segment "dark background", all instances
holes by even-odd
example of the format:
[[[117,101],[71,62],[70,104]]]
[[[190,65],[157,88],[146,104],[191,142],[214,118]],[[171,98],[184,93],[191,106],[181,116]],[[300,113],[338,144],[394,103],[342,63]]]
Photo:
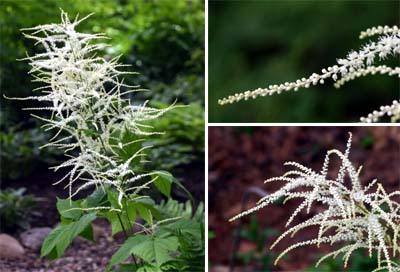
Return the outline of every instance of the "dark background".
[[[400,189],[400,127],[209,127],[209,229],[212,237],[209,241],[209,261],[213,272],[226,271],[232,251],[234,232],[239,220],[231,223],[227,220],[241,211],[241,200],[245,191],[253,185],[269,192],[277,190],[281,184],[271,183],[264,185],[263,181],[271,177],[280,176],[292,168],[282,164],[287,161],[295,161],[317,171],[321,169],[327,149],[345,150],[349,132],[353,132],[353,140],[350,152],[350,160],[356,168],[363,164],[360,180],[364,185],[377,177],[388,193]],[[251,233],[242,239],[235,264],[239,271],[344,271],[342,257],[337,257],[335,261],[331,259],[326,261],[319,268],[313,268],[321,253],[330,252],[330,246],[312,247],[302,247],[292,251],[274,267],[273,262],[280,252],[294,243],[315,236],[315,229],[309,228],[305,231],[301,231],[292,238],[285,237],[271,252],[269,248],[275,239],[286,229],[285,224],[299,203],[292,199],[285,204],[273,204],[253,213],[259,223],[250,228],[251,216],[244,217],[245,226],[244,230]],[[366,258],[366,253],[358,250],[350,260],[346,271],[371,271],[375,268],[373,259]],[[293,225],[307,219],[309,215],[304,210],[294,219]],[[331,165],[332,175],[337,172],[340,161],[332,156]],[[247,207],[253,207],[260,197],[252,195]],[[323,206],[314,206],[311,211],[312,213]],[[264,232],[268,235],[265,239],[261,238]]]
[[[369,40],[359,40],[359,33],[368,28],[380,25],[400,25],[400,1],[271,1],[209,1],[209,122],[358,122],[360,117],[364,116],[383,105],[387,105],[400,96],[399,78],[378,75],[360,78],[346,84],[339,89],[333,88],[333,81],[329,80],[323,85],[314,86],[307,89],[301,89],[296,93],[292,91],[270,97],[260,97],[256,99],[223,106],[216,104],[219,99],[235,93],[281,83],[294,81],[300,78],[310,76],[313,72],[320,73],[321,69],[335,64],[337,58],[343,58],[352,50],[357,50]],[[399,65],[399,59],[392,57],[381,63]]]

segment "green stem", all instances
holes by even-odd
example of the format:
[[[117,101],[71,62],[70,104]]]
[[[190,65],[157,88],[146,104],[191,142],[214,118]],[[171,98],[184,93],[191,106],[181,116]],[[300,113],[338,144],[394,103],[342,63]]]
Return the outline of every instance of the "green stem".
[[[132,235],[134,234],[133,231],[133,226],[129,216],[129,213],[128,212],[126,199],[123,200],[125,200],[124,207],[127,219],[128,219],[129,227],[130,227],[130,231]]]
[[[128,235],[126,230],[123,224],[120,214],[118,212],[116,213],[121,226],[125,237],[127,240],[129,237],[129,235]],[[138,266],[135,258],[133,254],[131,254],[131,256],[134,262],[136,269],[138,269]]]

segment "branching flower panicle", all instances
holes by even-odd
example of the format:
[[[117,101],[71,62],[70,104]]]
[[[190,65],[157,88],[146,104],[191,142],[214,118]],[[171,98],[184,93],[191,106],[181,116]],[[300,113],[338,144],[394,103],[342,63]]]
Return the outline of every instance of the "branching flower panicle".
[[[143,190],[146,186],[133,186],[134,182],[152,174],[138,174],[133,171],[130,166],[133,160],[140,162],[145,155],[145,149],[150,147],[143,147],[125,161],[121,160],[117,152],[122,152],[131,144],[145,140],[146,136],[157,133],[143,123],[147,121],[159,117],[174,106],[163,109],[150,108],[146,103],[139,105],[131,105],[130,100],[123,97],[130,93],[138,91],[137,86],[129,86],[123,83],[119,76],[132,73],[118,70],[126,65],[118,64],[118,57],[109,60],[96,55],[96,51],[103,49],[107,45],[100,43],[95,43],[100,39],[105,39],[104,34],[91,34],[77,32],[76,27],[91,15],[80,19],[76,18],[71,22],[66,13],[62,11],[60,24],[50,24],[24,29],[24,36],[34,40],[45,49],[45,52],[26,57],[32,69],[28,72],[34,76],[36,81],[45,85],[36,89],[41,94],[23,98],[12,98],[20,100],[36,100],[42,102],[47,102],[48,106],[27,109],[38,111],[50,111],[49,118],[33,115],[45,122],[44,129],[49,130],[54,130],[55,134],[50,143],[45,145],[64,149],[69,159],[52,169],[71,168],[69,172],[55,184],[66,181],[70,198],[82,190],[94,186],[113,186],[119,193],[119,204],[127,190]],[[122,144],[122,136],[125,131],[135,134],[138,139],[131,142]],[[70,135],[61,137],[65,132]]]
[[[362,76],[373,75],[377,73],[400,77],[400,67],[389,67],[385,65],[374,66],[373,64],[378,60],[385,59],[390,56],[398,56],[400,53],[400,29],[396,26],[390,27],[386,26],[382,27],[380,26],[368,29],[360,34],[361,39],[377,35],[378,37],[376,42],[371,41],[363,46],[359,51],[351,51],[346,58],[341,59],[337,59],[337,64],[321,70],[321,74],[315,73],[308,77],[299,79],[294,82],[287,82],[277,85],[271,85],[266,88],[257,88],[256,90],[239,93],[234,94],[222,99],[218,100],[219,105],[223,105],[268,95],[279,94],[285,91],[296,91],[300,88],[308,88],[313,85],[324,84],[327,79],[333,79],[335,82],[334,86],[338,88],[346,82]],[[360,118],[362,122],[375,122],[385,115],[390,116],[392,122],[400,121],[400,107],[399,100],[394,100],[392,106],[384,106],[365,117]],[[391,107],[389,111],[387,107]]]
[[[233,217],[231,221],[254,212],[282,198],[287,199],[302,198],[302,202],[290,217],[286,226],[290,228],[279,236],[271,247],[272,248],[288,235],[292,236],[301,230],[311,226],[317,226],[319,230],[316,238],[295,243],[286,249],[277,257],[275,264],[288,252],[299,247],[309,245],[320,245],[321,243],[338,244],[340,248],[322,257],[317,263],[317,266],[328,257],[335,257],[340,254],[344,254],[344,266],[345,268],[353,251],[360,249],[366,249],[371,257],[372,252],[376,252],[378,257],[378,267],[376,271],[386,269],[390,272],[398,271],[399,264],[395,261],[400,253],[400,205],[398,201],[400,190],[388,194],[381,184],[374,180],[364,187],[360,182],[361,167],[356,169],[350,161],[349,156],[351,145],[351,133],[344,153],[335,149],[328,151],[321,171],[317,172],[296,162],[289,162],[285,164],[296,168],[287,172],[282,176],[268,179],[264,182],[284,182],[280,189],[266,196],[258,201],[256,206]],[[323,211],[319,211],[309,219],[296,225],[289,227],[296,215],[305,208],[309,214],[312,204],[318,204],[327,207]],[[341,164],[335,179],[329,179],[328,172],[330,160],[333,155],[339,157]],[[346,184],[345,177],[349,177],[350,185]]]

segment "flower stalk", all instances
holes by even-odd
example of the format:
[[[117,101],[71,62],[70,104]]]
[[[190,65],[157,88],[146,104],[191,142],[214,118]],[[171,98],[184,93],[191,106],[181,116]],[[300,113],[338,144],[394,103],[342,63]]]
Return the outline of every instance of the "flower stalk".
[[[344,83],[359,77],[377,74],[377,73],[400,77],[400,67],[389,67],[385,65],[374,66],[373,63],[378,59],[383,60],[390,56],[394,57],[400,54],[400,29],[396,25],[392,27],[387,26],[381,27],[381,26],[368,29],[360,33],[360,39],[378,35],[378,41],[365,44],[359,51],[351,51],[346,58],[338,59],[335,65],[322,69],[320,74],[314,73],[307,78],[302,78],[292,82],[286,82],[282,84],[269,85],[267,88],[258,88],[254,90],[249,90],[241,93],[237,93],[218,100],[218,104],[223,105],[235,103],[243,100],[254,99],[260,96],[268,96],[281,93],[287,91],[297,91],[301,88],[308,88],[313,85],[324,84],[326,80],[331,79],[335,82],[334,86],[337,88],[341,87]],[[391,117],[392,122],[400,121],[400,100],[396,99],[390,106],[383,106],[378,110],[371,113],[366,117],[362,117],[359,121],[369,123],[378,121],[385,115]]]

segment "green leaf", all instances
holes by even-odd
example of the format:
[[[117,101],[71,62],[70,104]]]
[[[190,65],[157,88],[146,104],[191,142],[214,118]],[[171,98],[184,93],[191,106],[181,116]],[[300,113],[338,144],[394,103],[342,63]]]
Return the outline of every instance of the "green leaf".
[[[167,225],[159,227],[162,229],[168,230],[176,235],[185,234],[189,234],[193,235],[197,239],[201,239],[201,224],[188,219],[181,219]]]
[[[208,239],[211,240],[215,238],[216,236],[215,232],[211,230],[208,230]]]
[[[179,245],[178,238],[173,236],[165,238],[155,236],[137,235],[128,239],[127,239],[117,252],[113,255],[109,264],[107,267],[106,271],[110,271],[113,266],[122,262],[128,258],[132,254],[139,257],[148,264],[152,265],[154,264],[159,271],[161,266],[168,261],[174,259],[170,256],[172,252],[176,251]]]
[[[134,203],[135,207],[139,214],[141,218],[147,222],[148,224],[152,224],[152,215],[149,208],[148,208],[140,203]]]
[[[155,262],[158,268],[163,264],[168,261],[173,259],[169,253],[176,251],[179,245],[178,238],[173,236],[166,238],[162,238],[155,236],[152,240],[148,240],[142,243],[137,245],[130,250],[135,255],[141,258],[145,261],[149,263]]]
[[[149,265],[146,264],[142,266],[136,271],[139,272],[160,272],[160,269],[156,267]],[[132,269],[131,271],[133,271]]]
[[[108,221],[110,222],[112,230],[112,235],[114,235],[122,231],[123,230],[117,215],[116,212],[112,211],[110,211],[105,214],[105,215]]]
[[[108,211],[104,213],[105,216],[110,223],[112,228],[112,235],[114,235],[119,232],[123,231],[123,227],[121,225],[121,220],[125,229],[128,229],[135,223],[136,219],[136,209],[135,202],[128,202],[126,205],[126,209],[119,213],[116,211]],[[120,218],[118,218],[118,213],[120,216]]]
[[[67,199],[63,199],[57,198],[57,204],[56,202],[57,209],[61,216],[66,218],[75,220],[79,218],[82,214],[82,211],[80,210],[71,210],[69,209],[76,208],[80,208],[80,207],[77,202]]]
[[[114,138],[110,138],[110,144],[114,146],[113,151],[118,154],[120,159],[124,162],[128,160],[140,150],[143,146],[143,141],[139,136],[128,129],[124,129],[123,131],[118,131],[112,134]],[[134,170],[141,170],[141,165],[140,160],[143,159],[139,156],[131,160],[130,167]],[[119,143],[124,144],[123,148],[119,148]],[[143,150],[142,153],[146,153]]]
[[[170,196],[171,189],[171,185],[174,180],[174,177],[169,172],[163,171],[158,171],[151,177],[156,178],[154,181],[155,186],[157,187],[159,191],[167,197],[169,198]]]
[[[117,192],[110,188],[108,188],[106,192],[107,194],[107,198],[113,208],[119,209],[121,208],[119,204],[118,203],[118,192]]]
[[[96,213],[91,213],[83,216],[77,221],[65,226],[64,230],[61,232],[58,238],[58,242],[56,245],[57,253],[58,257],[62,256],[67,247],[71,244],[74,238],[84,231],[87,226],[96,218]]]
[[[80,236],[90,241],[93,241],[94,242],[93,227],[90,223],[79,235]]]
[[[164,219],[164,217],[157,208],[155,203],[152,199],[148,198],[144,198],[142,199],[136,200],[135,203],[139,203],[145,207],[151,212],[152,216],[158,220],[160,220]]]
[[[134,246],[139,244],[148,239],[149,239],[149,237],[145,235],[136,235],[136,236],[128,238],[117,251],[112,257],[106,269],[106,271],[110,271],[110,270],[113,266],[122,262],[125,260],[132,254],[131,251]]]
[[[124,203],[126,204],[126,208],[123,213],[123,215],[127,217],[127,220],[128,218],[130,222],[129,226],[134,225],[134,224],[136,221],[136,206],[134,202],[130,201],[131,202]]]
[[[136,216],[132,217],[130,217],[131,223],[128,220],[125,213],[118,213],[119,212],[113,211],[109,211],[105,213],[105,215],[108,221],[110,222],[112,230],[112,235],[114,235],[120,232],[125,228],[125,229],[129,229],[131,224],[134,224],[133,223],[136,218]],[[118,219],[118,214],[121,216]],[[121,225],[121,221],[123,225],[122,227]]]
[[[52,230],[47,236],[42,244],[41,251],[41,257],[43,257],[49,254],[53,249],[56,245],[57,241],[58,243],[57,239],[61,232],[64,230],[65,226],[59,225],[59,226]]]
[[[117,272],[127,272],[138,271],[140,270],[136,270],[136,265],[134,264],[123,264],[116,270],[114,271]],[[149,272],[150,271],[142,270],[145,272]]]
[[[91,193],[88,197],[83,200],[81,206],[85,208],[89,208],[101,206],[100,204],[105,200],[106,194],[105,189],[104,189],[101,187],[99,187]]]
[[[173,175],[166,171],[156,171],[154,176],[157,175],[158,177],[154,182],[155,185],[160,191],[162,193],[168,197],[170,197],[171,185],[173,183],[175,183],[181,190],[185,192],[190,200],[191,200],[192,204],[194,203],[194,199],[190,192],[183,186],[181,182],[172,176]]]
[[[89,235],[87,229],[90,224],[96,217],[96,213],[91,213],[83,216],[77,221],[71,223],[67,225],[60,225],[49,234],[44,241],[42,245],[41,252],[41,257],[48,255],[52,259],[60,257],[64,252],[66,248],[70,245],[74,238],[82,233],[87,236]],[[53,250],[56,249],[56,252]]]

